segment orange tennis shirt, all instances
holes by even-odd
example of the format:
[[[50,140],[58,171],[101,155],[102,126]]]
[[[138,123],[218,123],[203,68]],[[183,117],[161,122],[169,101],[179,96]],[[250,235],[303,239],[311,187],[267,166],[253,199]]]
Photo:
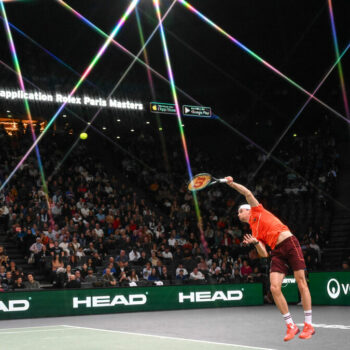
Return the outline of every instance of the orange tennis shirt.
[[[271,249],[275,248],[278,237],[281,232],[286,231],[290,231],[288,227],[282,223],[279,219],[270,212],[263,207],[261,203],[255,207],[251,207],[251,214],[249,220],[249,224],[252,231],[252,235],[260,241],[268,245]]]

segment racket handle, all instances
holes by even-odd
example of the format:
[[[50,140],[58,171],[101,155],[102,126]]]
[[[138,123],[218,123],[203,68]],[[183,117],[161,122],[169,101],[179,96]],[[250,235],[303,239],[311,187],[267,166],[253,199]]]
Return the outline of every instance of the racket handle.
[[[227,179],[223,178],[222,178],[218,180],[220,181],[218,182],[223,183],[227,183]]]

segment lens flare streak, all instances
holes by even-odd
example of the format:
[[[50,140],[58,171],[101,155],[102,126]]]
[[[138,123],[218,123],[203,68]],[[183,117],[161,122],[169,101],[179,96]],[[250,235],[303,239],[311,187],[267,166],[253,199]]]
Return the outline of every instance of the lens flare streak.
[[[107,48],[113,39],[118,33],[126,21],[129,16],[132,12],[140,0],[133,0],[128,7],[126,11],[113,30],[108,38],[100,49],[75,86],[70,93],[68,97],[67,101],[62,104],[48,123],[43,131],[29,149],[20,161],[15,168],[4,182],[0,188],[0,191],[5,187],[19,168],[22,165],[34,148],[45,134],[62,111],[65,107],[68,102],[69,98],[72,97],[95,66],[101,57],[105,52]]]
[[[20,88],[24,93],[26,92],[21,70],[14,41],[13,39],[6,12],[5,7],[1,0],[0,5],[1,11],[3,16],[3,20],[10,48],[12,58],[14,65]],[[48,211],[50,219],[51,225],[55,224],[54,223],[50,208],[48,190],[43,166],[38,145],[36,145],[35,148],[39,171],[47,206]],[[33,124],[31,112],[28,100],[25,97],[24,101],[24,105],[27,117],[30,122],[30,128],[33,140],[34,144],[37,140]]]
[[[310,96],[308,99],[288,125],[279,138],[273,146],[265,158],[257,169],[254,173],[251,180],[250,181],[254,178],[277,147],[283,138],[294,124],[298,118],[312,99]],[[313,96],[317,93],[320,88],[324,83],[334,69],[339,63],[341,59],[348,50],[350,46],[350,42],[345,50],[342,53],[338,58],[337,60],[330,69],[320,82],[313,92],[312,94]]]
[[[161,13],[159,5],[159,0],[153,0],[153,2],[160,25],[160,34],[166,63],[169,80],[175,106],[179,129],[181,137],[184,152],[187,168],[188,173],[190,181],[192,181],[193,177],[187,145],[185,134],[182,124],[181,112],[180,109],[176,90],[175,81],[172,69],[164,28],[161,22]],[[195,192],[193,192],[193,198],[196,215],[197,217],[198,227],[200,231],[201,239],[203,247],[205,254],[208,254],[207,243],[205,239],[202,224],[202,220],[198,201],[197,196]]]
[[[345,83],[342,65],[339,59],[339,49],[337,35],[334,17],[333,9],[332,0],[328,0],[328,5],[330,17],[332,32],[334,46],[336,58],[338,61],[338,70],[339,77],[341,86],[343,102],[344,102],[344,106],[347,118],[350,119],[350,114],[349,105],[347,97],[347,93]]]
[[[232,42],[242,49],[258,61],[275,73],[295,87],[319,103],[334,114],[348,123],[350,123],[350,120],[349,120],[341,114],[325,103],[313,95],[297,83],[288,77],[276,68],[266,61],[243,44],[235,38],[229,34],[223,29],[212,21],[199,11],[196,9],[185,0],[178,0],[178,2],[182,4],[186,8],[196,15],[202,20],[218,31],[220,33],[226,37]]]

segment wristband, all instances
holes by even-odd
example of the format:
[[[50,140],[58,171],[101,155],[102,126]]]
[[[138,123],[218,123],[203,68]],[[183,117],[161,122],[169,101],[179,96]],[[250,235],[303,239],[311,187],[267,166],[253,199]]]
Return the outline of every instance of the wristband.
[[[252,244],[255,246],[259,244],[259,241],[256,242]]]

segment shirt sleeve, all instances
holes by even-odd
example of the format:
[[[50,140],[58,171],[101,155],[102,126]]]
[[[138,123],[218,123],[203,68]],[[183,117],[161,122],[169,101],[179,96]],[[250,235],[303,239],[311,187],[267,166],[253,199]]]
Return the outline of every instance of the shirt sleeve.
[[[259,205],[255,207],[251,207],[251,212],[254,213],[260,213],[264,211],[264,208],[261,203]]]

